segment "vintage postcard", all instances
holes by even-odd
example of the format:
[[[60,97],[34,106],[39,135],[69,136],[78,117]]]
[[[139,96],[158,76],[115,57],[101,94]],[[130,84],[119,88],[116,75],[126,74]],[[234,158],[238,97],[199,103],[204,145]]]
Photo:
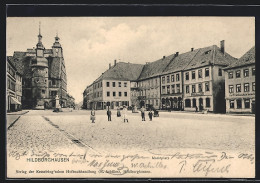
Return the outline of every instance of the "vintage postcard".
[[[255,17],[153,17],[7,17],[6,50],[7,83],[6,105],[7,117],[6,126],[7,178],[255,178]]]

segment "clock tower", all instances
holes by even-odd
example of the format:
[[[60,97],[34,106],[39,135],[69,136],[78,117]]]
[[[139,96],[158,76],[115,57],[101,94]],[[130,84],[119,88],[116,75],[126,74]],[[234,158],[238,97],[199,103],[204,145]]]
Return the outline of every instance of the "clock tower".
[[[58,57],[63,58],[62,48],[60,43],[59,42],[60,38],[58,37],[58,33],[57,33],[55,38],[55,42],[54,42],[52,47],[53,57]]]

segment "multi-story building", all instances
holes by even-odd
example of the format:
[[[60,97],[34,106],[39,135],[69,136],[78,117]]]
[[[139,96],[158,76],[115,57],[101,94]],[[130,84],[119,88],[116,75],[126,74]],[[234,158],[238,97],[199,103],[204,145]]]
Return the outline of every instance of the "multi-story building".
[[[225,112],[225,79],[224,75],[223,68],[237,61],[236,59],[225,52],[224,41],[221,41],[221,45],[220,48],[215,45],[207,47],[194,50],[196,53],[187,66],[183,70],[183,76],[184,106],[184,110],[195,111],[196,109],[201,110],[203,109],[214,112]]]
[[[225,90],[226,108],[226,112],[229,113],[235,112],[238,113],[255,113],[255,47],[253,47],[246,53],[236,62],[230,65],[224,69],[225,71]]]
[[[83,109],[92,109],[93,107],[93,84],[92,84],[88,86],[87,86],[83,93]]]
[[[149,105],[152,105],[155,109],[159,109],[161,105],[161,96],[160,85],[161,81],[160,76],[164,70],[175,56],[173,53],[172,55],[168,56],[164,56],[160,59],[156,61],[148,63],[145,64],[141,73],[138,79],[139,93],[139,102],[140,102],[138,107]]]
[[[161,76],[161,94],[162,106],[161,104],[162,109],[178,110],[182,110],[183,108],[183,73],[182,71],[187,64],[193,59],[196,54],[198,50],[193,50],[193,47],[190,52],[179,54],[179,52],[176,52],[171,62],[164,70]]]
[[[131,89],[131,81],[135,82],[142,71],[143,65],[139,64],[134,64],[126,63],[122,62],[116,63],[116,59],[112,68],[110,64],[108,71],[103,72],[101,76],[92,83],[93,87],[93,108],[98,109],[105,109],[108,105],[112,110],[116,107],[124,106],[128,106],[132,105],[131,96],[135,88]]]
[[[8,112],[18,111],[16,110],[18,110],[21,103],[18,99],[17,101],[17,96],[19,97],[20,95],[19,90],[16,94],[17,89],[16,84],[16,79],[20,77],[17,76],[17,70],[14,62],[13,61],[12,57],[7,57],[7,93],[7,103],[6,101],[7,106],[6,107]],[[18,82],[20,82],[19,80]],[[18,74],[19,76],[19,73]]]
[[[55,40],[53,44],[52,49],[45,49],[42,43],[42,36],[39,28],[38,42],[35,49],[29,49],[25,52],[19,52],[15,51],[13,57],[15,63],[22,73],[22,103],[23,108],[39,109],[48,108],[53,108],[56,106],[56,102],[55,98],[57,94],[60,100],[59,101],[61,106],[64,107],[66,106],[67,96],[67,79],[64,59],[63,56],[63,50],[59,41],[58,35],[56,35]]]

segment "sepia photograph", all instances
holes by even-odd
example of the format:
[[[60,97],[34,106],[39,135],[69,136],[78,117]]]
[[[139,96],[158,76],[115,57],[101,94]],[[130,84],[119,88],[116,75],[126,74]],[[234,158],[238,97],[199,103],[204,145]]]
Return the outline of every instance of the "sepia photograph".
[[[6,162],[7,178],[179,178],[255,178],[255,27],[255,17],[201,16],[158,16],[76,17],[38,17],[6,17]]]

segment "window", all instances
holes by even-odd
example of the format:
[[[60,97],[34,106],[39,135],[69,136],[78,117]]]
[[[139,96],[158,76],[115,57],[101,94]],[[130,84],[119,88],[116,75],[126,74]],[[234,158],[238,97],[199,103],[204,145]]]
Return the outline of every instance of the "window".
[[[202,69],[198,70],[198,78],[202,78],[202,70],[200,70]]]
[[[234,108],[234,100],[230,100],[230,108]]]
[[[241,109],[242,107],[242,103],[241,99],[238,99],[236,100],[237,104],[237,109]]]
[[[97,88],[99,88],[99,84],[98,82]]]
[[[156,104],[158,107],[158,99],[156,99]]]
[[[210,90],[209,87],[209,82],[206,82],[205,85],[205,91],[209,91]]]
[[[97,97],[99,97],[99,92],[97,92]]]
[[[249,99],[245,99],[244,102],[245,108],[250,108],[250,100]]]
[[[192,85],[192,93],[195,93],[196,92],[195,85]]]
[[[115,97],[116,96],[116,92],[113,92],[113,96]]]
[[[192,71],[192,79],[195,79],[195,71]]]
[[[171,86],[167,85],[167,94],[170,94],[170,87]]]
[[[222,76],[222,69],[220,67],[218,70],[218,76]]]
[[[45,94],[45,90],[42,90],[42,94]]]
[[[174,75],[171,75],[171,82],[174,82]]]
[[[162,77],[162,84],[165,84],[165,77]]]
[[[233,78],[233,72],[229,72],[228,74],[228,78],[231,79]]]
[[[241,92],[241,84],[237,84],[236,87],[236,92]]]
[[[171,82],[170,81],[170,76],[167,76],[167,83]]]
[[[236,78],[240,78],[241,76],[241,71],[239,70],[237,71],[236,72]]]
[[[189,93],[189,85],[186,85],[186,93]]]
[[[198,88],[199,92],[202,92],[202,84],[198,84]]]
[[[185,99],[185,107],[191,107],[191,103],[190,99]]]
[[[110,97],[110,92],[107,92],[107,97]]]
[[[176,93],[175,92],[175,85],[173,85],[175,84],[171,85],[172,94]]]
[[[249,69],[244,69],[244,77],[248,77],[249,75]]]
[[[127,97],[127,92],[124,92],[124,96]]]
[[[206,107],[210,107],[210,98],[206,98]]]
[[[255,68],[252,68],[252,76],[256,75],[255,74]]]
[[[189,80],[189,72],[186,72],[185,75],[185,80]]]
[[[124,82],[124,87],[127,87],[127,82]]]
[[[119,92],[119,96],[120,98],[122,93],[120,92]]]
[[[229,85],[229,93],[233,93],[234,92],[234,88],[233,85]]]
[[[205,77],[208,77],[209,75],[209,68],[205,68]]]
[[[100,82],[100,87],[102,87],[102,82]]]
[[[176,84],[177,93],[180,93],[180,84]]]
[[[162,86],[162,92],[164,95],[166,91],[165,90],[165,86]]]
[[[253,82],[252,85],[252,91],[255,91],[255,82]]]
[[[193,107],[196,107],[196,99],[194,98],[192,99]]]
[[[115,82],[112,82],[112,86],[115,87]]]
[[[54,80],[52,80],[52,85],[56,85],[56,81]]]
[[[244,92],[249,92],[249,83],[245,83],[244,86]]]
[[[121,82],[118,82],[118,87],[121,87]]]
[[[110,87],[110,83],[108,82],[106,82],[106,86],[109,87]]]
[[[176,81],[179,81],[179,74],[176,74]]]

